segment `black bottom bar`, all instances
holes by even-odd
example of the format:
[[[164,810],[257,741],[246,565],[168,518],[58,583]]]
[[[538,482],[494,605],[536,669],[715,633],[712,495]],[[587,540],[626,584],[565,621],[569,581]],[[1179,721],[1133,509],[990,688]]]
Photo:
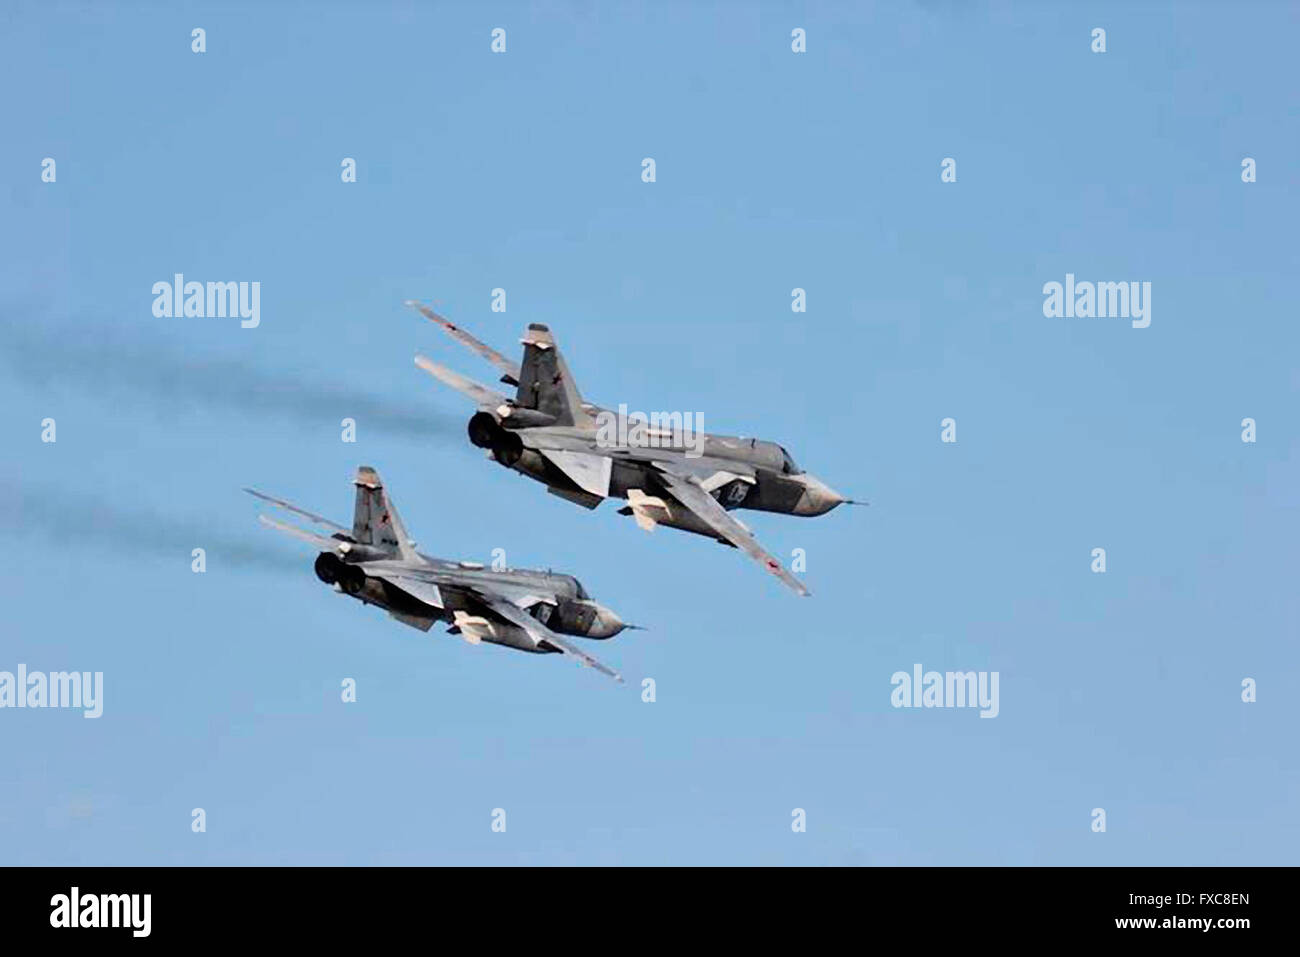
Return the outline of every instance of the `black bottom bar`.
[[[420,933],[428,941],[476,938],[496,949],[515,940],[533,947],[546,940],[590,941],[691,940],[701,933],[764,943],[774,933],[805,934],[809,942],[843,934],[865,944],[901,934],[925,947],[948,940],[983,946],[991,942],[1129,938],[1140,943],[1205,941],[1229,946],[1258,932],[1278,934],[1289,924],[1280,912],[1297,875],[1289,868],[607,869],[233,868],[10,868],[0,873],[4,886],[0,915],[7,942],[38,938],[49,944],[76,934],[77,944],[142,940],[213,943],[286,940],[297,944],[399,941]]]

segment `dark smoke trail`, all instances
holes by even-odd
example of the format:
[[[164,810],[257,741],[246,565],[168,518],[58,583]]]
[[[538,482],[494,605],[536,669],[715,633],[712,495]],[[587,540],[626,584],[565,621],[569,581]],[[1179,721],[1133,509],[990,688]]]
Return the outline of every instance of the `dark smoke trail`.
[[[125,506],[44,483],[38,487],[0,480],[8,532],[37,537],[45,547],[76,544],[110,547],[115,553],[150,554],[174,559],[182,567],[190,565],[192,548],[205,548],[208,572],[228,567],[257,568],[309,574],[311,557],[309,548],[295,548],[250,521],[247,537],[214,530],[194,520],[163,514],[141,506]]]
[[[433,409],[394,403],[331,381],[332,372],[309,381],[286,372],[266,372],[231,359],[186,356],[160,347],[155,343],[91,340],[74,329],[60,334],[32,332],[33,327],[10,318],[0,328],[0,358],[16,376],[38,387],[59,381],[101,393],[107,390],[127,390],[164,401],[169,411],[179,402],[196,408],[215,403],[254,415],[286,416],[302,422],[337,424],[343,417],[355,417],[363,429],[416,438],[447,437],[463,432],[463,418]],[[421,386],[412,371],[412,388]]]

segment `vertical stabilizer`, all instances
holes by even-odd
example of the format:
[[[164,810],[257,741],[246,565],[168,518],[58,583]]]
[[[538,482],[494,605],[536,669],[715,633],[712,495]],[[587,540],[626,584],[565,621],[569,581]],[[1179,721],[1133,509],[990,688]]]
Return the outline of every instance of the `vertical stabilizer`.
[[[352,535],[357,542],[391,549],[404,559],[416,559],[416,553],[403,524],[383,485],[378,473],[370,466],[359,466],[355,480],[356,494]]]
[[[520,371],[516,403],[521,407],[538,410],[554,417],[558,425],[592,425],[591,415],[583,409],[583,402],[577,386],[547,326],[540,324],[530,324],[523,339],[524,356]]]

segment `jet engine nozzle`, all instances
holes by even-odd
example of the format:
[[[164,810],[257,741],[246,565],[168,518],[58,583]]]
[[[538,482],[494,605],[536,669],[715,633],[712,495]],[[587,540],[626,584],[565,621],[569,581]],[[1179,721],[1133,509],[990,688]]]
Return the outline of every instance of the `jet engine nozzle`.
[[[469,420],[467,429],[470,440],[477,447],[491,450],[496,461],[507,467],[513,466],[523,454],[523,444],[519,436],[508,431],[502,427],[490,412],[479,411]]]
[[[493,443],[493,437],[500,427],[496,419],[491,413],[481,411],[474,414],[469,421],[467,429],[469,437],[473,445],[482,448],[491,448]]]
[[[359,594],[365,586],[366,577],[364,572],[355,565],[347,564],[332,552],[324,552],[318,555],[314,565],[315,574],[326,585],[338,585],[347,593],[353,595]]]
[[[314,564],[314,571],[319,580],[328,585],[333,585],[338,582],[343,563],[333,553],[325,552],[319,555]]]

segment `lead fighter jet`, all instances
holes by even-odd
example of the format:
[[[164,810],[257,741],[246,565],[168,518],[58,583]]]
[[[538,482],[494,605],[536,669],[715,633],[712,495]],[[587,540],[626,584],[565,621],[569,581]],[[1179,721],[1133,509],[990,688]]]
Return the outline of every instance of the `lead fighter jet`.
[[[445,384],[467,396],[479,407],[468,423],[469,439],[498,463],[545,484],[551,493],[592,510],[610,495],[629,502],[619,513],[633,516],[641,528],[649,530],[660,524],[711,537],[740,549],[802,596],[809,590],[758,543],[751,531],[730,512],[740,508],[807,516],[822,515],[844,502],[856,505],[799,467],[780,444],[756,439],[704,434],[689,448],[664,429],[649,443],[612,444],[603,439],[599,419],[615,413],[584,401],[547,325],[530,324],[523,339],[523,363],[519,366],[423,304],[408,300],[406,304],[415,308],[456,340],[498,368],[503,383],[518,387],[513,399],[417,354],[416,364]]]
[[[310,543],[320,550],[314,566],[317,578],[345,594],[382,608],[402,623],[427,632],[437,620],[451,624],[449,630],[473,645],[485,641],[535,653],[564,653],[622,683],[620,675],[582,650],[568,636],[602,639],[612,637],[628,627],[612,611],[592,600],[580,582],[571,575],[522,569],[490,570],[477,563],[449,561],[417,553],[376,471],[365,465],[357,470],[354,518],[352,529],[251,488],[244,491],[332,531],[328,536],[260,515],[261,523]]]

